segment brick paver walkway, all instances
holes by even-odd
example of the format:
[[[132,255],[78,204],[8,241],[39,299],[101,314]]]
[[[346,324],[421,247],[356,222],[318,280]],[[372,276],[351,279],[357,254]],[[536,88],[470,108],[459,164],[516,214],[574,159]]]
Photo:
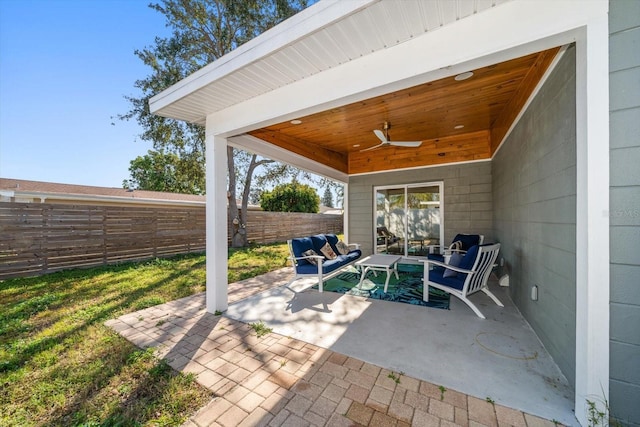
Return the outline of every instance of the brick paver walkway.
[[[259,337],[249,325],[218,315],[206,313],[203,293],[112,319],[106,324],[141,348],[153,347],[177,370],[194,373],[198,382],[212,391],[216,396],[209,404],[202,408],[186,423],[186,427],[224,426],[479,426],[555,426],[553,422],[452,390],[445,390],[436,385],[376,366],[302,341],[272,333]],[[286,280],[287,269],[275,273],[262,281],[256,280],[229,285],[230,300],[237,300]]]

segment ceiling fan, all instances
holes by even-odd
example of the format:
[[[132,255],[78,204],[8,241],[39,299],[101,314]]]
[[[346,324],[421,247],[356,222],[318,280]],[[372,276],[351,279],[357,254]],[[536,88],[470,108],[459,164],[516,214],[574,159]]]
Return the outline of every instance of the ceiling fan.
[[[362,152],[372,150],[381,147],[390,145],[394,146],[403,147],[409,147],[413,148],[418,147],[422,144],[422,141],[393,141],[389,140],[388,134],[388,130],[391,126],[389,122],[384,122],[383,128],[385,132],[384,133],[380,130],[376,129],[372,132],[381,140],[380,144],[359,151]]]

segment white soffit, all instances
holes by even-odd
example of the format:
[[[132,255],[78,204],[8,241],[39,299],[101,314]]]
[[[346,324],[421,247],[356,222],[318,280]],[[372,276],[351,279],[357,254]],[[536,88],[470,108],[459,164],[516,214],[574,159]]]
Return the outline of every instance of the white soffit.
[[[510,0],[354,0],[348,1],[322,0],[162,92],[150,100],[150,108],[152,113],[193,123],[205,125],[207,115],[335,67],[350,61],[399,44],[423,34]]]
[[[247,134],[242,134],[228,139],[229,145],[261,156],[270,159],[295,166],[295,167],[324,177],[339,182],[344,183],[348,183],[348,174],[335,169],[306,157],[300,156],[292,152]]]

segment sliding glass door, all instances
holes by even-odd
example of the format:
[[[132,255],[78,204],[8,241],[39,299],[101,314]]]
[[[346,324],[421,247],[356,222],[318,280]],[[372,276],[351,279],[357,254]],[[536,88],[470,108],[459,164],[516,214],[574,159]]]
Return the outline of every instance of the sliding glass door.
[[[374,210],[376,253],[387,254],[396,254],[404,256],[426,256],[429,252],[429,245],[439,245],[444,235],[443,222],[443,182],[428,183],[394,186],[374,187],[374,194],[375,203]]]

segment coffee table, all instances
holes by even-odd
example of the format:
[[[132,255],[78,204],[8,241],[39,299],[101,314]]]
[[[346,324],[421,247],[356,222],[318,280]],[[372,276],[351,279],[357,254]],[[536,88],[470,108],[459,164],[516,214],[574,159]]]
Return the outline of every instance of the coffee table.
[[[386,271],[387,274],[385,282],[384,291],[386,293],[391,272],[395,273],[396,279],[398,279],[397,263],[403,258],[401,256],[393,255],[374,254],[376,255],[371,255],[355,263],[355,266],[361,270],[361,275],[358,287],[360,290],[364,279],[370,270],[377,276],[377,271]]]

